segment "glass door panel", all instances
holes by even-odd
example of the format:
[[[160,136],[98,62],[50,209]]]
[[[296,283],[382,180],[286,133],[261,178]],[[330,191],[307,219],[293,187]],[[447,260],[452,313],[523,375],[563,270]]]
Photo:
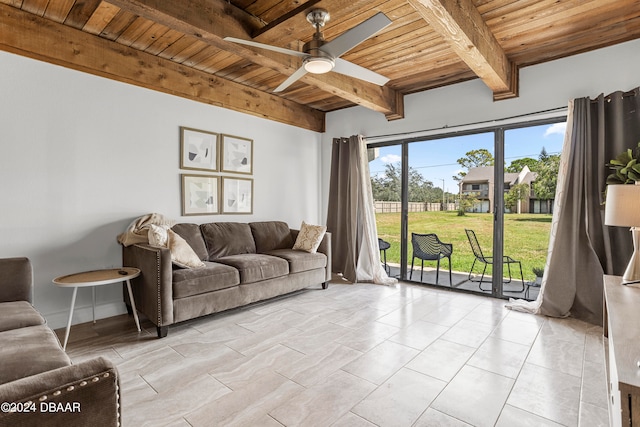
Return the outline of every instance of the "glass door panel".
[[[505,202],[503,252],[513,262],[505,263],[503,271],[504,275],[503,296],[536,300],[540,287],[540,282],[547,255],[560,154],[562,150],[566,122],[505,130],[505,171],[504,198]]]
[[[402,179],[402,166],[401,145],[385,146],[368,149],[369,157],[369,165],[374,201],[381,259],[390,277],[401,277],[401,229],[402,207],[401,199]]]
[[[479,292],[492,293],[491,265],[479,263],[473,251],[466,230],[472,230],[486,256],[491,255],[493,244],[493,190],[494,132],[475,134],[408,143],[408,164],[407,279],[418,282]],[[451,245],[451,257],[441,259],[439,268],[434,256],[434,244],[439,245],[437,241]],[[449,276],[449,258],[451,263],[452,274]],[[429,234],[435,234],[439,240],[433,239]]]

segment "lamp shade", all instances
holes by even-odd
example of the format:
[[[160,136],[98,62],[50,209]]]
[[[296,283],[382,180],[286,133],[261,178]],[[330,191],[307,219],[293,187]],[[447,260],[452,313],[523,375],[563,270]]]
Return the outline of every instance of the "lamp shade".
[[[607,192],[605,210],[605,224],[612,226],[627,226],[631,227],[640,226],[640,185],[608,185]]]

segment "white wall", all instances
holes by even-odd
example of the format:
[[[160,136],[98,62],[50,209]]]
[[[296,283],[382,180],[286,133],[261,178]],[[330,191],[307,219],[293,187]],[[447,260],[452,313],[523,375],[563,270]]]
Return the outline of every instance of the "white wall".
[[[520,69],[519,97],[509,100],[493,102],[491,92],[480,79],[405,96],[405,119],[388,122],[383,115],[361,107],[355,107],[334,112],[327,115],[327,131],[323,136],[324,182],[329,183],[331,148],[331,139],[335,137],[346,137],[357,134],[375,136],[459,126],[474,123],[501,119],[566,106],[571,98],[594,97],[602,93],[606,94],[619,90],[627,91],[640,85],[640,39],[630,42],[567,58]],[[328,185],[323,188],[323,201],[328,200]],[[443,128],[443,133],[452,131]]]
[[[321,186],[321,134],[101,78],[0,51],[0,201],[0,257],[27,256],[34,262],[35,304],[53,328],[65,326],[72,290],[57,288],[50,280],[60,275],[86,270],[121,265],[121,252],[115,238],[135,218],[146,213],[157,212],[183,222],[282,220],[297,228],[303,220],[317,224],[324,214],[318,196]],[[180,217],[179,125],[254,139],[254,214]],[[98,318],[124,313],[120,285],[97,288]],[[91,291],[86,289],[79,292],[74,323],[89,321],[91,317]]]

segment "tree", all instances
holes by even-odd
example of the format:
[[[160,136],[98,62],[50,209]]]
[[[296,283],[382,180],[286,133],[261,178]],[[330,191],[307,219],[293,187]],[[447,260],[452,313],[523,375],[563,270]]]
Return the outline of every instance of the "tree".
[[[384,175],[372,177],[372,191],[374,200],[393,201],[400,201],[401,193],[401,175],[400,164],[387,163],[385,166],[385,170]]]
[[[486,149],[476,149],[465,153],[465,157],[460,158],[456,161],[460,166],[466,169],[466,171],[461,171],[457,176],[453,176],[453,179],[460,182],[471,168],[477,167],[490,166],[494,165],[494,158],[490,151]]]
[[[458,211],[457,216],[465,216],[467,211],[472,209],[474,205],[478,202],[477,194],[473,192],[458,195]]]
[[[388,162],[385,166],[385,171],[383,175],[377,176],[371,178],[373,196],[374,200],[393,201],[401,201],[401,167],[400,163],[393,164]],[[409,202],[429,202],[442,200],[442,189],[434,188],[432,182],[426,179],[415,169],[410,167],[409,170],[408,196]]]
[[[537,176],[532,186],[535,193],[538,199],[546,200],[548,213],[550,211],[549,206],[550,200],[555,198],[557,183],[558,173],[560,162],[560,155],[547,155],[543,148],[544,153],[544,157],[542,151],[540,156],[539,167],[537,171]]]
[[[548,154],[545,147],[543,146],[540,153],[539,154],[539,160],[540,162],[544,162],[548,160],[550,156]]]
[[[526,200],[530,192],[530,188],[528,184],[524,183],[520,183],[515,185],[511,187],[508,193],[506,194],[504,199],[505,205],[511,212],[517,212],[517,208],[518,204],[521,200]]]
[[[526,166],[533,172],[537,171],[538,166],[540,161],[532,158],[527,157],[525,158],[517,159],[511,162],[509,166],[505,170],[505,172],[510,173],[518,173]]]
[[[409,168],[408,200],[411,202],[428,202],[431,191],[433,188],[433,184],[431,181],[425,180],[423,176],[413,168]]]

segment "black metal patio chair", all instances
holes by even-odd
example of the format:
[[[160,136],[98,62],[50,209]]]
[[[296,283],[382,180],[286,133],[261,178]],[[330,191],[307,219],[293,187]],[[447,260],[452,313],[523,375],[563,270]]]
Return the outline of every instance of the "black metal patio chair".
[[[483,289],[482,285],[485,273],[488,265],[493,265],[494,261],[492,256],[485,256],[483,253],[474,231],[473,230],[465,229],[465,231],[475,257],[468,276],[468,279],[473,282],[479,283],[479,287],[481,291],[491,291],[491,289]],[[522,290],[504,290],[504,292],[523,292],[525,288],[521,263],[520,261],[516,260],[509,256],[503,255],[503,264],[506,264],[508,269],[509,279],[503,282],[504,284],[512,282],[511,264],[517,264],[520,270],[522,285]],[[473,270],[477,261],[484,264],[484,266],[480,280],[473,280],[472,277]],[[487,284],[491,282],[483,282]]]
[[[380,238],[378,238],[379,249],[380,251],[381,256],[383,256],[383,264],[385,271],[387,271],[389,275],[390,273],[390,268],[387,263],[386,252],[386,250],[390,248],[390,243]]]
[[[415,257],[421,260],[421,272],[420,281],[422,281],[424,265],[424,261],[437,261],[436,278],[436,285],[438,282],[439,276],[440,260],[443,258],[448,258],[449,264],[449,272],[450,286],[452,286],[451,259],[451,255],[453,251],[453,245],[450,243],[442,243],[436,234],[423,234],[413,233],[411,238],[413,253],[410,276],[410,280],[412,277]]]

